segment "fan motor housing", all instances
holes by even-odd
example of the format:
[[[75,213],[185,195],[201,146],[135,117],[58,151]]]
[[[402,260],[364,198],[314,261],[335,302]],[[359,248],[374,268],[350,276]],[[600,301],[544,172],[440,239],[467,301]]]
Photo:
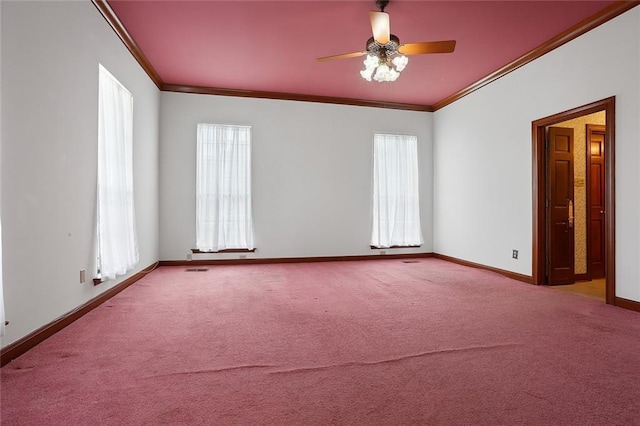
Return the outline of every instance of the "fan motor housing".
[[[396,53],[398,48],[400,44],[398,37],[390,33],[390,38],[389,42],[383,45],[379,43],[372,37],[367,40],[366,47],[367,52],[370,54],[379,56],[382,55],[390,56]]]

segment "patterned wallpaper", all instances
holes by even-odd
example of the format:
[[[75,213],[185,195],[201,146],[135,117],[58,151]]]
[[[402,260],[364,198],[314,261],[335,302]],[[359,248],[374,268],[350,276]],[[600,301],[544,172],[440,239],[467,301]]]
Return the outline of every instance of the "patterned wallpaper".
[[[574,227],[575,233],[575,274],[587,274],[587,269],[586,208],[586,125],[590,124],[605,125],[606,116],[604,110],[593,114],[587,115],[571,120],[556,124],[552,127],[565,127],[574,129],[574,207],[575,223]]]

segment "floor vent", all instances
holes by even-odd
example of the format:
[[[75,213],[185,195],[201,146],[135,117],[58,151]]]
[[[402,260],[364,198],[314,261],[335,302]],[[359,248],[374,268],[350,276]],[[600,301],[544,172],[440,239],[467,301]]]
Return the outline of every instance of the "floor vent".
[[[208,271],[208,268],[189,268],[184,271],[188,272],[204,272]]]
[[[402,263],[420,263],[420,261],[418,260],[403,260]]]

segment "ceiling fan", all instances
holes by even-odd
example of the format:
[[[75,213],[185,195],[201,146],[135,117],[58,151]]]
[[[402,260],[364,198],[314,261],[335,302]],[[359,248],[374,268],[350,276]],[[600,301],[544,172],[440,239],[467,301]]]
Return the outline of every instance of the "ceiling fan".
[[[429,42],[423,42],[400,44],[399,38],[390,32],[389,15],[384,11],[390,0],[377,0],[376,5],[381,11],[370,11],[369,14],[373,36],[367,40],[365,51],[335,55],[318,58],[320,62],[338,59],[353,58],[368,55],[364,62],[365,69],[361,71],[361,76],[368,81],[375,80],[380,82],[385,81],[395,81],[406,66],[408,61],[407,55],[431,54],[440,53],[453,53],[457,41],[452,40]]]

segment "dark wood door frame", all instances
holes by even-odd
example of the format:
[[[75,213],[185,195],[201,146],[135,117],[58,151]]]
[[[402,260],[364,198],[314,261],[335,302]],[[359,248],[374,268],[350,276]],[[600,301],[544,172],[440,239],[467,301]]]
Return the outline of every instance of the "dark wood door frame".
[[[532,279],[533,283],[537,285],[545,285],[546,277],[545,262],[546,256],[546,190],[546,177],[545,134],[546,127],[571,119],[601,111],[605,111],[606,115],[605,158],[605,203],[606,210],[605,217],[606,299],[607,304],[615,304],[615,97],[612,97],[550,116],[532,122],[532,192],[533,200]]]

